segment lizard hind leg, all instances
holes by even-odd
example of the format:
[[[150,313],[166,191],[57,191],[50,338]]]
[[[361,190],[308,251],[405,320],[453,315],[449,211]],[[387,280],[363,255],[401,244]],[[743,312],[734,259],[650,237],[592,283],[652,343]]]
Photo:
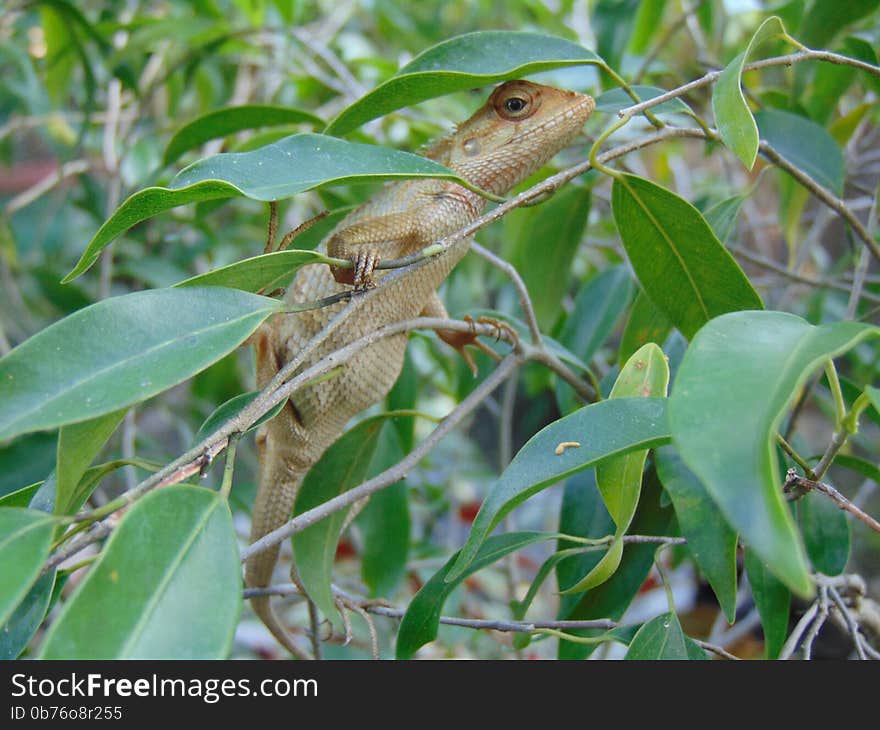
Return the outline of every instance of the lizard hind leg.
[[[462,332],[454,330],[437,329],[436,332],[439,338],[455,349],[464,360],[474,377],[478,376],[478,369],[472,356],[464,347],[472,345],[498,362],[502,358],[492,349],[479,340],[475,332]],[[421,316],[427,317],[448,318],[448,312],[436,291],[421,312]],[[508,325],[489,318],[481,317],[475,321],[481,324],[493,324],[498,330],[499,339],[502,331],[512,333],[515,342],[515,333]],[[473,325],[474,321],[469,315],[465,315],[463,319]]]

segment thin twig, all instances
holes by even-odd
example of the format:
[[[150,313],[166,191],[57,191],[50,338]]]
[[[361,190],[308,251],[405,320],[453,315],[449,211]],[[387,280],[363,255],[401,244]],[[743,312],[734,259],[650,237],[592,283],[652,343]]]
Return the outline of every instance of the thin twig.
[[[737,256],[757,265],[781,275],[795,282],[819,288],[827,288],[845,292],[853,292],[854,288],[852,284],[828,279],[812,277],[792,271],[784,266],[760,254],[748,250],[738,245],[728,243],[727,248]],[[870,292],[860,290],[856,302],[860,298],[873,302],[880,302],[880,297]]]
[[[596,629],[609,630],[617,627],[618,623],[609,619],[545,621],[526,622],[522,621],[472,619],[455,617],[441,616],[439,620],[442,624],[478,629],[488,629],[503,632],[515,632],[530,633],[540,629],[576,630],[581,629]],[[344,599],[347,606],[360,605],[367,613],[398,619],[404,618],[405,610],[380,603],[360,600],[334,588],[335,593]],[[263,588],[248,588],[243,591],[243,598],[247,599],[258,596],[276,595],[283,596],[302,596],[301,592],[295,584],[289,583]]]
[[[815,603],[818,609],[816,617],[805,637],[802,648],[804,660],[810,660],[812,656],[812,646],[819,632],[827,619],[829,610],[828,597],[828,590],[826,586],[820,585],[817,599]]]
[[[819,608],[817,603],[813,602],[795,626],[783,646],[778,657],[781,661],[789,659],[797,648],[803,635],[806,630],[812,623],[815,618]]]
[[[741,658],[729,652],[721,646],[702,640],[696,639],[692,639],[697,645],[706,650],[716,654],[726,659],[739,661]]]
[[[799,476],[794,469],[789,469],[783,487],[784,492],[791,492],[796,495],[805,493],[814,490],[821,492],[827,496],[841,509],[851,514],[876,532],[880,532],[880,522],[863,511],[832,486],[826,483]]]
[[[857,67],[874,75],[880,77],[880,68],[856,59],[834,53],[809,49],[788,55],[759,60],[745,65],[743,69],[744,73],[749,71],[776,66],[789,66],[796,63],[811,60],[821,60],[840,65],[848,65]],[[714,83],[724,70],[714,70],[697,79],[651,99],[617,111],[619,117],[636,117],[648,109],[675,98],[682,96],[695,89]]]
[[[854,320],[861,298],[872,302],[880,299],[880,297],[876,297],[869,292],[864,291],[865,279],[870,261],[869,251],[863,247],[860,251],[854,269],[854,277],[846,312],[844,318],[847,320]]]
[[[868,660],[863,647],[858,625],[851,613],[845,604],[841,595],[833,586],[829,586],[827,590],[829,595],[841,614],[851,634],[858,655],[861,660]]]
[[[532,303],[525,284],[517,269],[511,264],[477,243],[472,241],[471,250],[504,273],[513,283],[518,293],[522,312],[530,333],[532,344],[537,345],[543,340]]]

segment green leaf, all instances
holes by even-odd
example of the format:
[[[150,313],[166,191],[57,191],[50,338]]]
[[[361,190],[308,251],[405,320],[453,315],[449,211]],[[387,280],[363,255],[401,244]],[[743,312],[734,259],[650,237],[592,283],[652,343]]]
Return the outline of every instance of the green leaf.
[[[628,268],[622,265],[606,269],[588,281],[577,294],[572,312],[568,316],[559,335],[560,342],[569,351],[575,354],[578,362],[589,363],[599,349],[610,336],[631,300],[634,287]],[[556,385],[556,396],[560,409],[565,414],[581,406],[581,401],[561,378]]]
[[[805,14],[799,31],[799,35],[805,44],[815,47],[826,47],[835,36],[844,28],[856,22],[861,18],[869,14],[880,5],[879,0],[841,0],[831,3],[821,0],[814,0]]]
[[[873,45],[867,41],[856,36],[852,36],[845,39],[844,43],[844,47],[846,54],[875,66],[879,65],[876,51]],[[864,71],[862,74],[863,83],[870,88],[876,93],[880,93],[880,78]],[[870,0],[876,3],[878,0]]]
[[[623,55],[632,34],[636,19],[640,0],[598,0],[592,8],[591,20],[597,40],[597,51],[607,62],[611,68],[621,68]]]
[[[743,67],[754,49],[767,40],[776,36],[785,34],[784,26],[778,17],[773,16],[766,19],[754,34],[745,50],[733,59],[720,75],[713,89],[712,105],[717,127],[722,140],[740,159],[747,168],[751,171],[757,156],[759,142],[758,129],[740,86]]]
[[[627,267],[621,265],[604,270],[584,285],[578,293],[575,301],[573,310],[567,319],[558,340],[582,361],[588,363],[602,344],[607,340],[620,317],[631,301],[633,286]]]
[[[387,403],[389,410],[396,411],[406,410],[411,411],[415,410],[419,388],[420,378],[412,357],[411,348],[406,348],[404,356],[404,363],[398,378],[387,397]],[[415,445],[415,418],[400,418],[393,419],[393,425],[399,439],[399,445],[403,453],[409,453]]]
[[[729,623],[734,623],[736,611],[737,569],[736,553],[737,545],[737,534],[730,528],[704,485],[694,473],[687,468],[673,446],[662,446],[655,451],[655,467],[665,490],[671,498],[682,534],[688,541],[688,549],[712,588]]]
[[[865,459],[845,454],[837,454],[834,459],[833,465],[841,467],[857,472],[870,479],[872,479],[880,484],[880,467]]]
[[[626,531],[634,514],[641,486],[641,477],[648,451],[639,451],[604,461],[596,466],[598,486],[609,513],[617,526],[619,535]],[[669,368],[662,350],[655,343],[648,343],[631,356],[621,370],[609,395],[609,399],[632,397],[651,397],[666,398],[669,381]]]
[[[262,391],[251,391],[233,397],[216,408],[201,425],[193,440],[193,444],[198,444],[231,419],[236,416],[256,399]],[[286,401],[282,401],[258,419],[247,429],[243,433],[248,433],[276,416],[285,405]]]
[[[369,589],[371,596],[390,596],[406,575],[406,560],[409,549],[410,523],[407,486],[403,483],[397,483],[374,494],[357,520],[363,536],[363,549],[361,555],[361,577]]]
[[[68,282],[86,271],[97,259],[101,251],[117,237],[136,224],[165,211],[186,204],[241,196],[260,201],[275,201],[324,186],[408,178],[443,178],[471,186],[442,165],[419,155],[373,145],[350,142],[318,134],[293,134],[272,144],[247,152],[218,154],[197,161],[180,172],[167,187],[148,187],[130,196],[101,227],[88,245],[76,266],[63,281]]]
[[[857,71],[855,67],[828,63],[818,63],[815,68],[812,81],[806,89],[806,93],[801,100],[801,106],[807,111],[808,117],[821,125],[826,125],[837,110],[838,103],[857,76]],[[759,130],[761,125],[758,120]]]
[[[675,194],[647,180],[627,173],[615,177],[612,193],[613,214],[630,262],[644,290],[654,303],[689,340],[698,329],[714,317],[729,311],[764,308],[760,298],[737,263],[717,238],[697,209]]]
[[[685,463],[698,475],[729,523],[777,576],[796,593],[808,596],[813,592],[802,546],[782,495],[779,468],[774,452],[774,435],[788,406],[809,375],[824,362],[846,351],[867,337],[880,335],[879,328],[853,322],[840,322],[815,327],[795,315],[779,312],[737,312],[715,318],[697,334],[683,358],[669,402],[670,420],[674,441]]]
[[[708,660],[709,658],[706,651],[689,636],[685,635],[684,638],[685,644],[687,651],[687,659],[699,661]]]
[[[880,389],[872,386],[866,386],[865,391],[872,405],[879,415],[880,413]]]
[[[4,624],[37,579],[43,562],[48,555],[56,522],[54,518],[41,511],[12,507],[0,509],[0,565],[4,566],[0,574],[0,625]]]
[[[316,263],[327,263],[331,261],[326,255],[314,251],[294,250],[284,250],[247,258],[217,269],[194,276],[175,284],[174,287],[194,287],[217,286],[234,288],[254,293],[264,290],[270,292],[279,287],[289,285],[294,273],[304,265]]]
[[[43,5],[40,10],[46,55],[45,83],[47,92],[55,104],[60,106],[64,104],[71,87],[70,81],[75,67],[78,54],[76,48],[78,40],[70,25],[66,22],[63,13],[48,5]]]
[[[643,290],[639,290],[631,309],[630,314],[621,337],[618,355],[618,362],[626,362],[635,351],[648,342],[661,343],[665,340],[672,328],[671,322],[653,303]]]
[[[371,596],[391,596],[406,575],[411,530],[407,483],[400,481],[372,495],[356,521],[362,537],[361,562],[361,577],[369,589]],[[398,432],[385,429],[385,436],[379,443],[368,473],[377,474],[401,460],[405,454],[401,444]],[[393,418],[392,425],[396,426],[403,421],[413,422],[414,418]]]
[[[117,459],[97,465],[86,470],[73,490],[72,495],[78,508],[88,498],[103,478],[114,471],[125,466],[134,466],[149,472],[157,471],[162,465],[140,459]],[[27,493],[31,495],[29,500],[23,505],[46,512],[53,513],[56,502],[57,473],[53,470],[45,480],[20,490],[22,500]],[[8,506],[16,506],[22,504],[18,499],[9,494],[10,499]],[[6,502],[2,502],[3,506],[7,506]]]
[[[638,9],[635,20],[635,26],[629,42],[629,50],[635,54],[642,54],[648,51],[650,41],[663,29],[662,18],[666,4],[666,0],[642,0],[638,5]]]
[[[791,598],[788,588],[782,583],[768,570],[768,566],[746,545],[745,556],[745,567],[752,593],[761,621],[765,644],[765,658],[774,659],[778,657],[787,636]]]
[[[190,377],[232,351],[270,315],[284,306],[277,301],[232,289],[216,288],[187,288],[142,291],[107,299],[85,308],[44,329],[0,359],[0,439],[95,418],[146,399]]]
[[[0,495],[6,495],[44,478],[54,468],[57,452],[57,436],[53,433],[37,433],[22,437],[0,447]]]
[[[654,564],[656,544],[634,544],[625,546],[620,566],[609,580],[583,594],[569,594],[561,596],[558,619],[583,620],[606,618],[619,621],[639,591]],[[639,506],[631,527],[633,534],[650,535],[667,535],[674,534],[671,530],[672,510],[659,504],[662,490],[658,481],[650,470],[646,474]],[[559,645],[559,659],[583,659],[593,650],[594,646],[561,641]],[[596,630],[580,630],[572,633],[584,635],[596,634]],[[594,490],[593,502],[601,505],[598,490]],[[559,565],[560,569],[569,563],[577,562],[577,557]],[[580,535],[580,531],[566,530]]]
[[[568,186],[542,204],[533,209],[523,211],[514,223],[516,234],[512,261],[521,274],[531,297],[537,319],[543,330],[551,328],[561,312],[561,303],[567,292],[567,284],[571,276],[571,265],[576,251],[582,239],[590,210],[591,192],[587,187]]]
[[[169,165],[186,152],[195,148],[210,140],[223,137],[240,131],[264,127],[305,122],[316,128],[324,127],[324,121],[314,114],[295,108],[258,104],[252,104],[219,109],[202,115],[184,125],[174,133],[166,148],[162,162],[163,166]]]
[[[387,416],[381,415],[366,419],[348,431],[327,450],[316,465],[308,472],[297,494],[294,509],[294,515],[301,514],[360,484],[366,475]],[[292,539],[295,566],[303,588],[324,615],[340,629],[341,620],[335,604],[331,587],[331,575],[338,542],[349,508],[337,512],[294,535]]]
[[[43,642],[41,657],[45,659],[196,659],[220,659],[228,655],[241,606],[242,584],[237,542],[228,505],[217,493],[199,487],[173,486],[150,493],[131,508],[115,530],[98,559],[66,604]]]
[[[612,114],[617,114],[620,110],[637,104],[623,88],[614,88],[596,97],[596,111]],[[693,111],[679,96],[659,104],[650,110],[654,115],[671,114],[681,114],[692,115]],[[668,92],[668,90],[650,86],[636,85],[631,88],[642,101],[647,101]]]
[[[516,506],[539,491],[577,472],[590,467],[607,458],[658,445],[668,440],[668,428],[666,424],[665,398],[618,398],[589,405],[547,426],[529,440],[490,489],[472,526],[471,532],[450,575],[449,581],[458,578],[476,556],[480,546],[494,527]],[[556,454],[557,446],[564,442],[579,442],[580,446],[566,448],[562,453]]]
[[[554,536],[538,532],[514,532],[490,537],[482,544],[465,571],[450,579],[450,571],[460,553],[453,554],[443,567],[424,584],[409,605],[399,627],[396,644],[396,659],[410,659],[420,647],[436,638],[443,606],[450,593],[469,575],[513,552],[535,543],[549,539]]]
[[[686,660],[690,659],[683,632],[678,618],[675,613],[669,612],[655,617],[641,627],[631,642],[625,660]]]
[[[588,64],[605,65],[595,53],[565,39],[537,33],[513,31],[479,31],[458,36],[427,49],[389,79],[341,112],[325,129],[326,134],[343,135],[371,120],[395,110],[443,95],[556,68]]]
[[[809,119],[788,112],[771,109],[755,113],[755,117],[762,139],[766,140],[783,158],[803,171],[818,184],[840,196],[843,192],[845,165],[842,151],[834,139],[824,127]]]
[[[574,475],[565,482],[559,520],[559,530],[560,534],[596,539],[602,538],[613,533],[616,526],[607,511],[596,483],[595,470],[587,470]],[[555,565],[557,585],[561,594],[560,603],[560,614],[575,605],[581,598],[565,592],[584,575],[588,574],[603,556],[599,551],[589,551],[574,555]],[[583,546],[572,541],[560,539],[557,548],[557,553]]]
[[[805,495],[797,503],[797,516],[809,558],[815,570],[829,576],[841,575],[846,567],[850,553],[850,526],[843,511],[838,508],[826,495],[812,492]]]
[[[597,564],[585,575],[572,586],[561,593],[582,593],[598,586],[607,581],[616,571],[619,567],[623,556],[624,542],[619,535],[608,547]]]
[[[0,623],[0,661],[17,659],[27,646],[46,614],[55,583],[56,572],[51,570],[40,577],[31,587],[27,594],[19,603],[4,625]]]
[[[715,234],[718,240],[722,242],[727,242],[733,233],[737,216],[745,200],[745,196],[732,196],[721,201],[704,211],[703,216]]]
[[[7,507],[29,507],[32,499],[43,483],[44,482],[37,482],[20,489],[6,494],[0,497],[0,508]]]
[[[605,555],[595,567],[573,586],[562,593],[582,592],[595,587],[606,581],[618,569],[623,553],[623,538],[634,516],[641,492],[642,476],[648,451],[642,450],[606,460],[596,465],[596,481],[605,505],[616,526],[614,539]],[[621,370],[608,399],[626,397],[665,397],[669,381],[669,369],[662,350],[655,343],[648,343],[634,353]]]
[[[513,620],[523,620],[538,592],[546,579],[554,569],[558,570],[559,565],[567,561],[572,561],[585,555],[596,551],[587,546],[580,545],[575,547],[558,550],[545,560],[535,575],[524,598],[520,601],[512,600],[510,603]],[[621,552],[624,544],[620,543],[614,543],[609,550],[604,553],[596,565],[606,562],[610,562],[614,559],[608,557],[612,550],[617,552],[619,544]],[[531,642],[531,637],[527,634],[517,636],[515,648],[524,648]],[[564,540],[568,544],[574,544],[569,540]],[[619,555],[614,567],[619,563]],[[592,562],[590,572],[594,571]],[[564,541],[560,540],[560,544]]]
[[[54,512],[58,515],[74,514],[84,502],[88,495],[78,489],[82,478],[93,460],[101,450],[124,417],[128,409],[124,408],[86,421],[64,426],[60,429],[58,439]]]

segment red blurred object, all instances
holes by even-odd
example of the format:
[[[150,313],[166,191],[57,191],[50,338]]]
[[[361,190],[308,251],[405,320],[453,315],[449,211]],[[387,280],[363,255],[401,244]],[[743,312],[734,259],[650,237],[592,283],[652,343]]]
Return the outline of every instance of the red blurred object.
[[[349,559],[355,556],[356,552],[350,541],[343,539],[338,543],[335,555],[335,560],[340,560]]]
[[[57,173],[59,169],[58,161],[52,158],[30,162],[19,162],[12,168],[0,167],[0,194],[21,192],[50,176]]]
[[[481,506],[481,502],[475,500],[470,502],[460,505],[458,509],[458,515],[461,520],[469,524],[472,524]]]

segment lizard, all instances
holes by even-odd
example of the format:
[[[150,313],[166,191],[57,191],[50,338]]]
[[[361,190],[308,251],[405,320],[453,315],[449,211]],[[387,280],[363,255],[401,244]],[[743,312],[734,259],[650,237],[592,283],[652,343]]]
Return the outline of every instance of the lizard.
[[[292,394],[282,410],[258,431],[259,483],[252,514],[251,543],[290,520],[298,486],[307,472],[338,438],[351,418],[384,398],[396,380],[403,365],[407,334],[398,334],[375,343],[356,354],[335,377]],[[403,259],[473,222],[484,211],[486,197],[448,180],[430,178],[390,183],[337,224],[317,248],[331,256],[352,261],[351,269],[311,263],[298,271],[283,298],[290,303],[320,300],[345,291],[381,286],[384,273],[375,269],[380,259]],[[596,106],[591,96],[516,79],[499,85],[481,108],[450,134],[429,145],[422,155],[441,163],[478,188],[502,196],[539,169],[576,136]],[[299,367],[301,371],[350,342],[387,324],[420,316],[448,317],[436,290],[468,249],[471,239],[463,239],[435,257],[396,276],[370,298],[354,304],[343,323],[332,330]],[[347,305],[343,301],[324,307],[291,314],[280,314],[263,324],[252,339],[256,352],[257,387],[261,388]],[[249,588],[268,586],[278,557],[279,545],[249,557],[244,575]],[[295,656],[302,656],[291,635],[274,614],[267,595],[251,597],[252,608],[274,636]],[[464,355],[464,346],[476,342],[473,335],[440,330],[438,336]]]

